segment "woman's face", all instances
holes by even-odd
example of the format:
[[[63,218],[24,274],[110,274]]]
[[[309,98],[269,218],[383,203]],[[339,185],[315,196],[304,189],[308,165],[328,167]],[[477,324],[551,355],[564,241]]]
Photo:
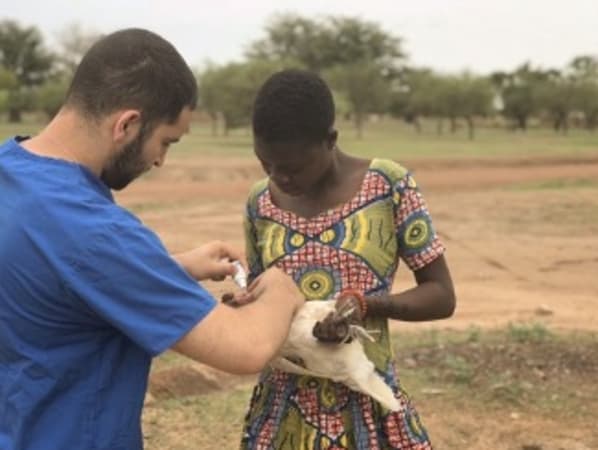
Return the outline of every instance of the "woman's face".
[[[333,151],[335,144],[334,140],[327,139],[315,144],[309,144],[298,142],[267,143],[257,137],[254,142],[254,150],[257,157],[260,161],[264,170],[271,180],[281,191],[290,196],[300,196],[313,191],[327,173],[332,162]]]

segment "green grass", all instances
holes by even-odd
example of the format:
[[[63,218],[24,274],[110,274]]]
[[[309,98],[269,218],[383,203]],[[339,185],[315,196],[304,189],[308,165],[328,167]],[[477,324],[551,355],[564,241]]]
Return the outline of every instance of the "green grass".
[[[443,159],[464,158],[519,158],[526,159],[540,157],[571,158],[584,156],[598,157],[598,133],[593,134],[583,130],[573,130],[566,136],[559,135],[548,129],[532,129],[525,133],[493,128],[479,129],[475,140],[469,140],[463,128],[455,134],[445,133],[440,136],[436,135],[433,124],[424,125],[424,131],[418,135],[412,127],[400,121],[387,119],[366,125],[363,138],[358,139],[352,125],[347,122],[338,123],[340,147],[352,154],[368,157],[381,157],[397,159],[439,158]],[[209,124],[194,123],[190,134],[171,150],[170,157],[179,158],[201,154],[217,156],[240,156],[253,157],[250,130],[246,129],[232,130],[228,137],[212,136]],[[20,125],[0,123],[0,140],[16,134],[33,134],[43,126],[41,123],[29,122]]]
[[[486,422],[510,420],[508,415],[515,410],[522,417],[544,418],[558,421],[573,431],[578,431],[588,425],[579,418],[595,417],[598,412],[598,388],[595,382],[595,374],[598,369],[598,334],[586,332],[565,332],[549,329],[541,323],[514,323],[499,329],[484,330],[474,327],[464,330],[438,330],[395,334],[394,341],[402,386],[423,410],[444,412],[447,426],[443,440],[448,441],[452,423],[458,421],[454,414],[485,418]],[[243,419],[251,393],[251,385],[242,384],[232,390],[185,398],[158,400],[144,413],[144,427],[147,450],[167,448],[186,450],[201,448],[233,449],[238,447]],[[182,357],[168,353],[157,360],[153,370],[162,370],[185,362]],[[437,437],[440,430],[433,430]]]
[[[443,400],[449,402],[466,402],[468,408],[491,409],[496,411],[515,406],[534,414],[558,415],[567,416],[581,410],[598,409],[598,389],[593,383],[594,373],[598,368],[598,334],[582,332],[566,333],[549,329],[540,322],[528,323],[511,323],[506,328],[483,331],[475,327],[465,331],[436,331],[395,336],[395,342],[402,385],[416,397],[421,397],[421,393],[437,390],[441,391]],[[470,395],[473,391],[477,392],[475,398]]]

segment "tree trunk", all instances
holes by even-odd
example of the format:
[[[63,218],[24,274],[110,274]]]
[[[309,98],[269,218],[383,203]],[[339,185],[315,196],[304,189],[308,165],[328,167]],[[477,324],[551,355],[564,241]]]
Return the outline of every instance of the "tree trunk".
[[[527,116],[523,115],[521,115],[516,118],[518,127],[520,129],[523,131],[527,131]]]
[[[473,119],[471,116],[467,116],[469,117],[466,117],[466,121],[468,128],[469,139],[472,140],[474,139],[475,135],[475,124]]]
[[[585,121],[586,123],[586,127],[589,131],[593,133],[595,131],[598,121],[598,113],[597,115],[589,114],[591,115],[586,115]]]
[[[213,137],[217,136],[218,130],[218,120],[216,115],[210,115],[211,121],[211,134]]]
[[[553,129],[555,133],[558,133],[561,129],[561,117],[557,115],[554,119],[553,122]]]
[[[356,133],[357,139],[361,140],[363,137],[363,123],[364,121],[363,114],[355,112],[354,117],[354,124],[356,129]]]
[[[568,127],[568,122],[566,113],[560,112],[556,115],[553,126],[555,132],[559,133],[559,132],[563,134],[563,135],[567,135],[569,126]]]
[[[450,126],[451,134],[455,134],[457,130],[457,121],[456,117],[452,116],[450,118]]]
[[[414,117],[412,121],[414,127],[416,132],[418,135],[421,134],[422,130],[421,122],[419,118],[420,117]]]
[[[228,122],[226,116],[222,115],[221,117],[222,123],[222,132],[224,137],[227,137],[229,134],[229,129]]]
[[[19,123],[22,121],[22,117],[21,110],[18,108],[10,107],[8,113],[9,111],[9,115],[8,119],[10,123]]]
[[[439,118],[437,121],[436,131],[438,136],[442,136],[443,132],[443,122],[442,118]]]

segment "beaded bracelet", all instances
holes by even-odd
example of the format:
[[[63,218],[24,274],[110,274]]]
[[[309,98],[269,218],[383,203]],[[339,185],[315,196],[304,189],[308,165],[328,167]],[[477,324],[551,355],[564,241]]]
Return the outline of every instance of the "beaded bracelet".
[[[360,308],[360,317],[362,321],[365,318],[367,313],[367,303],[365,298],[363,294],[357,290],[353,290],[349,289],[350,290],[345,290],[341,291],[338,297],[339,299],[344,298],[352,297],[358,300]]]

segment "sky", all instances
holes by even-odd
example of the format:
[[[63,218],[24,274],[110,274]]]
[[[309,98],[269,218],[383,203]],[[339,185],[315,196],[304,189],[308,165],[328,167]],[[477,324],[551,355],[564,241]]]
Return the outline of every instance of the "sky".
[[[528,60],[536,66],[562,68],[576,56],[583,54],[598,55],[598,0],[303,0],[298,1],[276,0],[249,0],[241,1],[219,0],[114,0],[91,1],[87,0],[0,0],[0,19],[15,19],[23,25],[36,25],[51,45],[56,43],[57,34],[75,22],[84,28],[104,33],[130,26],[147,28],[170,40],[192,66],[199,67],[207,62],[224,63],[241,59],[249,44],[264,36],[264,28],[275,14],[294,13],[313,18],[331,15],[356,17],[377,23],[387,32],[401,38],[410,64],[429,67],[444,72],[458,72],[464,70],[485,74],[497,70],[511,70]]]

